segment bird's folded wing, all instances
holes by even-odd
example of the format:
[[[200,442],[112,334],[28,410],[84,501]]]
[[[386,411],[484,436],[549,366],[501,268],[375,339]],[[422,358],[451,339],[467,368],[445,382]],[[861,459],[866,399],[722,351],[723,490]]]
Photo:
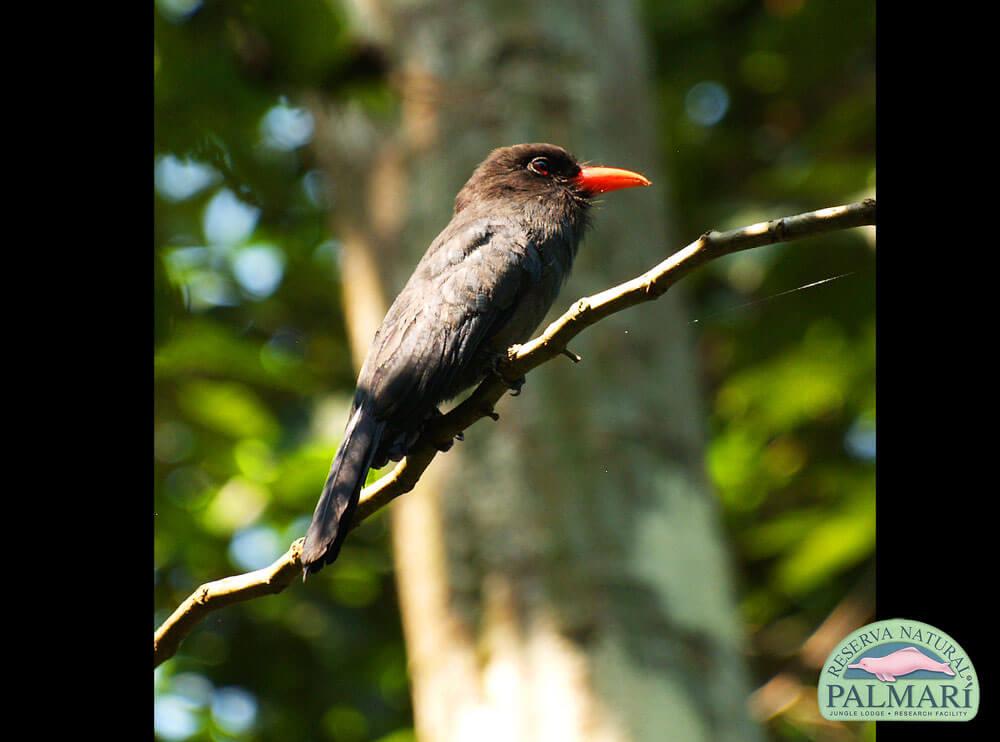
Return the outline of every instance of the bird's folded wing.
[[[358,384],[375,400],[378,417],[398,419],[425,415],[477,359],[477,350],[503,325],[522,292],[528,289],[541,272],[538,253],[527,243],[524,234],[511,227],[483,219],[452,225],[436,239],[389,311],[375,339]]]

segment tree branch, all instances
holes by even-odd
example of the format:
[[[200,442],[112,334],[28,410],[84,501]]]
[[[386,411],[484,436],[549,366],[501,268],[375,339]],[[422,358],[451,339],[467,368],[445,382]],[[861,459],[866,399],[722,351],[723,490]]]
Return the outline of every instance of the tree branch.
[[[439,450],[451,443],[454,437],[484,417],[498,418],[493,407],[508,389],[507,385],[560,354],[578,360],[566,345],[586,328],[615,313],[644,302],[655,300],[695,268],[725,255],[765,245],[791,241],[826,232],[876,224],[876,200],[868,199],[860,202],[813,211],[724,232],[711,231],[636,278],[577,302],[536,338],[523,345],[510,348],[507,359],[498,366],[501,377],[490,375],[461,403],[430,425],[402,461],[387,475],[363,490],[351,528],[355,527],[397,497],[412,490]],[[173,656],[183,639],[207,613],[230,604],[283,591],[301,571],[300,555],[303,539],[299,539],[271,567],[201,585],[154,633],[154,667]]]
[[[301,572],[301,554],[304,538],[300,538],[293,543],[285,554],[268,567],[248,573],[229,577],[203,584],[176,609],[154,634],[154,668],[175,654],[181,642],[194,627],[210,612],[229,605],[265,595],[281,593]]]

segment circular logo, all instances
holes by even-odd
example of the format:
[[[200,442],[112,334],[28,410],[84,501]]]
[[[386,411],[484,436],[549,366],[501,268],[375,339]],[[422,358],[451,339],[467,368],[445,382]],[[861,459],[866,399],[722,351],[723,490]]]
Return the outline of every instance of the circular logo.
[[[904,619],[893,619],[869,624],[850,634],[837,645],[824,664],[818,684],[818,701],[822,716],[828,720],[852,721],[875,720],[898,721],[967,721],[975,717],[979,706],[979,684],[972,662],[962,648],[946,633],[928,624]]]

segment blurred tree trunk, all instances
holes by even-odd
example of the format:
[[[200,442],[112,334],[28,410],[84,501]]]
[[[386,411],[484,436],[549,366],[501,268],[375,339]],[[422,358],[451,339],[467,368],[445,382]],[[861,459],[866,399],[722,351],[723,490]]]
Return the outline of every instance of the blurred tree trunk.
[[[481,422],[449,453],[437,458],[416,490],[391,507],[397,576],[410,663],[417,733],[425,742],[568,740],[753,740],[759,733],[748,718],[742,636],[713,495],[703,473],[704,435],[692,348],[678,296],[673,292],[659,302],[612,317],[573,342],[582,364],[555,361],[531,375],[520,398],[500,402],[500,423]],[[349,7],[359,31],[384,50],[402,102],[401,127],[388,137],[355,111],[321,106],[317,145],[336,184],[336,229],[344,244],[345,295],[356,364],[360,364],[384,310],[434,236],[449,221],[454,194],[493,147],[528,141],[553,141],[594,162],[638,169],[653,179],[655,188],[607,196],[556,309],[643,271],[677,245],[664,206],[670,195],[657,165],[656,124],[641,28],[632,2],[358,0]]]

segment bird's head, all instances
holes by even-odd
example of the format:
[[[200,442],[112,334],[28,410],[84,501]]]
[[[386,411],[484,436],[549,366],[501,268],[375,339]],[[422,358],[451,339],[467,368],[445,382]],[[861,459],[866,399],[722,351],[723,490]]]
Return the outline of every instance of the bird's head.
[[[496,149],[479,165],[456,198],[455,213],[459,212],[473,202],[502,202],[527,205],[533,203],[551,204],[554,208],[585,209],[591,199],[602,193],[625,188],[651,185],[650,181],[640,174],[631,171],[606,167],[581,166],[574,156],[561,147],[551,144],[535,143],[518,145]]]

